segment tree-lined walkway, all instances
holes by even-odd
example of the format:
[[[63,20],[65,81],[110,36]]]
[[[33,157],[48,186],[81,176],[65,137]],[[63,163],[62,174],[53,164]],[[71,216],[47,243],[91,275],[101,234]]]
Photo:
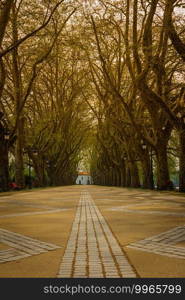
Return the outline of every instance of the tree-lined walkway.
[[[177,193],[152,191],[111,187],[91,186],[68,186],[36,190],[29,192],[3,193],[0,199],[0,264],[1,268],[0,277],[94,277],[184,277],[185,263],[185,196]]]
[[[0,191],[6,191],[15,186],[19,188],[70,185],[75,183],[78,171],[81,166],[91,173],[94,184],[101,185],[152,189],[156,187],[160,190],[171,190],[175,185],[180,193],[185,191],[185,87],[184,48],[185,6],[182,0],[154,0],[150,1],[136,0],[131,1],[101,0],[94,1],[82,0],[55,0],[49,1],[5,0],[0,2]]]

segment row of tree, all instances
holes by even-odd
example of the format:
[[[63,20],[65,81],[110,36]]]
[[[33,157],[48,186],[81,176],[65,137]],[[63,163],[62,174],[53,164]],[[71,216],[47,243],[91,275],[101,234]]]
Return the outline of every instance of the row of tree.
[[[10,181],[14,181],[18,187],[25,188],[25,174],[29,175],[29,182],[34,171],[35,182],[36,186],[70,184],[75,182],[78,163],[80,158],[80,153],[85,141],[89,124],[86,120],[88,106],[83,101],[80,96],[83,85],[84,70],[83,65],[79,65],[78,57],[71,42],[73,23],[71,19],[76,12],[76,7],[72,1],[44,1],[9,0],[1,1],[0,8],[0,134],[0,188],[4,191],[8,190]]]
[[[179,190],[185,192],[185,90],[184,81],[185,70],[184,66],[185,56],[184,21],[183,14],[185,9],[183,1],[171,0],[162,1],[158,0],[146,1],[139,0],[115,1],[105,1],[101,0],[98,6],[91,5],[91,13],[87,14],[87,29],[89,23],[89,34],[92,38],[86,50],[88,56],[92,87],[96,96],[96,101],[88,101],[97,119],[97,130],[96,141],[91,155],[92,159],[91,170],[95,183],[99,184],[136,187],[153,188],[155,178],[157,188],[163,190],[172,188],[172,181],[170,177],[169,164],[173,151],[175,166],[179,173]],[[177,146],[172,148],[173,140]]]
[[[89,162],[94,183],[98,184],[137,187],[153,188],[155,183],[159,189],[167,189],[172,187],[171,166],[179,173],[179,191],[185,191],[185,90],[184,82],[185,72],[184,64],[185,58],[184,22],[183,13],[185,8],[182,0],[108,0],[93,1],[89,0],[47,0],[43,1],[13,0],[3,0],[0,4],[0,184],[2,190],[7,190],[10,179],[9,172],[11,165],[17,186],[25,187],[25,169],[33,169],[38,186],[69,184],[75,183],[77,167],[83,153],[89,152]]]

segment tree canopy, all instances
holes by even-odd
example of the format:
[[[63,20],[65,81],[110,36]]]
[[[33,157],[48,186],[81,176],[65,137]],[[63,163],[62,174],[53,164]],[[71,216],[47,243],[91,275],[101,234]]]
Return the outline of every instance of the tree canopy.
[[[18,0],[5,0],[0,2],[0,189],[7,191],[11,181],[15,181],[20,188],[24,188],[33,175],[35,186],[75,184],[79,162],[84,159],[95,184],[148,188],[171,189],[175,183],[181,192],[185,192],[185,72],[184,64],[185,58],[185,20],[184,16],[185,8],[184,1],[178,0],[108,0],[83,0],[79,1],[67,0],[38,1]]]

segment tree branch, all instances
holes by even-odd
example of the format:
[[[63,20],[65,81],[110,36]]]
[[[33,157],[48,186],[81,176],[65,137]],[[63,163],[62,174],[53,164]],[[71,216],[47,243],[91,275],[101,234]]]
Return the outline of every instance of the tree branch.
[[[37,33],[41,30],[45,28],[49,23],[52,18],[53,15],[56,10],[63,1],[64,3],[64,0],[62,0],[58,3],[57,3],[51,12],[51,13],[46,22],[43,23],[43,24],[33,31],[29,33],[22,38],[21,38],[16,42],[10,46],[6,49],[0,52],[0,58],[1,58],[19,46],[25,41],[36,34]]]

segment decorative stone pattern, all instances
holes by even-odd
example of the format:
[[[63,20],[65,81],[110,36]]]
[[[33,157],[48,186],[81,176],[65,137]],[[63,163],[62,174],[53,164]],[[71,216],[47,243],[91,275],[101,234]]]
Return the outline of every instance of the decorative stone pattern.
[[[43,253],[60,248],[62,248],[58,246],[50,243],[46,243],[26,236],[3,229],[0,229],[0,243],[6,244],[12,248],[8,248],[10,249],[0,251],[0,263],[4,263],[6,262],[13,261],[27,257]]]
[[[185,259],[185,247],[178,247],[174,245],[178,243],[185,241],[185,225],[183,226],[176,227],[170,230],[160,234],[139,241],[135,243],[133,243],[127,246],[128,248],[132,248],[134,249],[157,254],[181,259]]]
[[[69,277],[81,278],[86,277],[93,277],[97,278],[104,277],[136,277],[135,273],[114,236],[108,226],[104,218],[99,211],[90,195],[87,191],[82,191],[79,203],[69,239],[67,245],[59,270],[58,277],[62,278]]]

